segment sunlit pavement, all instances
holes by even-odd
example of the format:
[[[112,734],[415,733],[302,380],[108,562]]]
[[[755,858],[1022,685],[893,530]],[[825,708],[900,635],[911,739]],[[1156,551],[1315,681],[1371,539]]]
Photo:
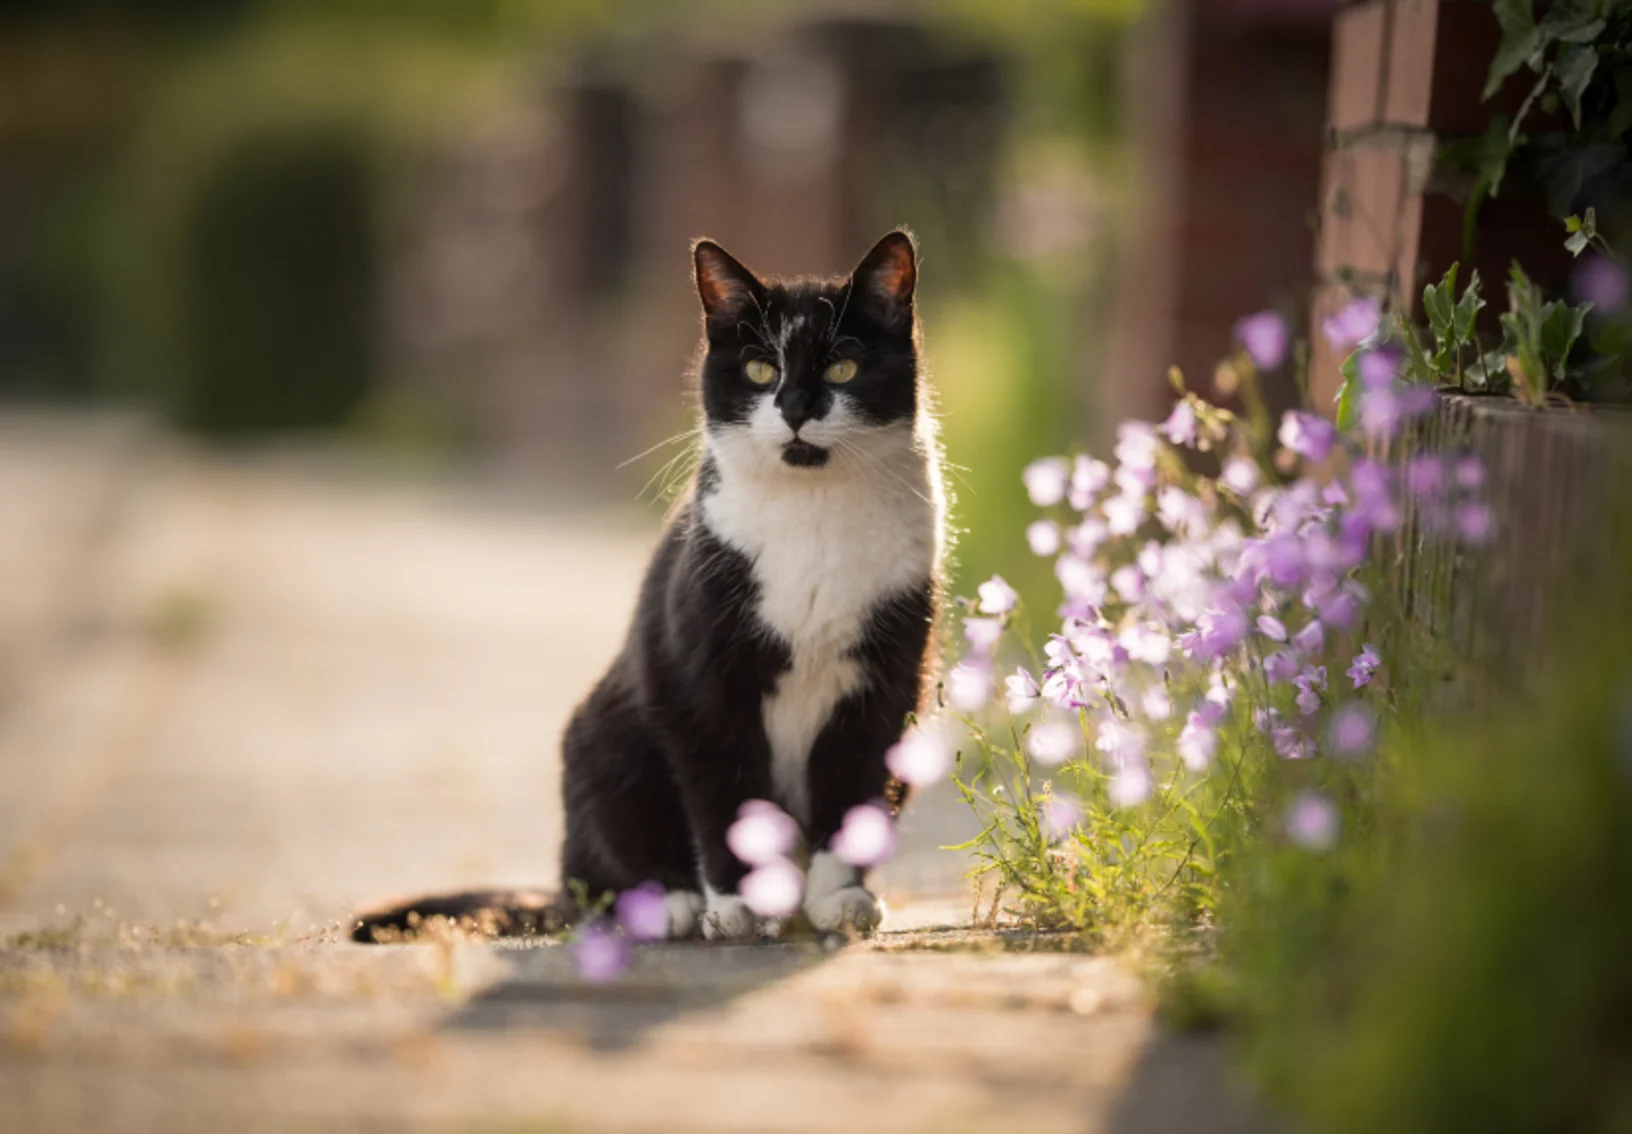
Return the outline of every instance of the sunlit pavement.
[[[289,461],[212,458],[159,441],[132,422],[0,421],[0,933],[40,935],[0,956],[0,1125],[16,1130],[374,1128],[593,1130],[1258,1130],[1222,1090],[1216,1044],[1153,1039],[1148,1004],[1125,972],[1092,957],[986,952],[978,934],[913,930],[967,920],[962,859],[936,848],[968,835],[968,819],[946,791],[919,802],[881,887],[895,912],[886,935],[866,947],[647,948],[620,982],[596,988],[577,981],[566,949],[460,945],[372,948],[334,942],[346,912],[389,896],[478,885],[545,884],[555,878],[560,830],[556,739],[573,704],[616,648],[658,517],[653,509],[605,512],[509,503],[470,488],[383,483]]]

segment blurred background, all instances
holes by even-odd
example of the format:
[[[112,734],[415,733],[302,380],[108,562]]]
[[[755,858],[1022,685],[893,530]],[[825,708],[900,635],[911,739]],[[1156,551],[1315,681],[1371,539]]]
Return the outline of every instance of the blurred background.
[[[1165,414],[1172,363],[1206,386],[1240,316],[1273,305],[1301,326],[1311,290],[1335,0],[941,0],[935,3],[532,0],[8,0],[0,6],[0,730],[0,923],[111,895],[169,917],[231,880],[247,913],[337,912],[384,889],[549,880],[555,867],[555,741],[568,709],[617,646],[650,542],[686,469],[685,445],[661,443],[692,424],[687,375],[698,332],[687,244],[706,233],[767,274],[844,273],[888,227],[910,224],[922,245],[920,308],[957,499],[957,588],[1001,570],[1024,591],[1052,586],[1046,563],[1025,553],[1024,463],[1076,443],[1103,446],[1118,419]],[[955,887],[961,862],[928,873]],[[442,816],[438,841],[416,833]]]

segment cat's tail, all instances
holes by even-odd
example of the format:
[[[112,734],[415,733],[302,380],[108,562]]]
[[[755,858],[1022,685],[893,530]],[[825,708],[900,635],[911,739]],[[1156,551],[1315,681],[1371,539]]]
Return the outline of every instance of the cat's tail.
[[[363,943],[394,943],[414,940],[438,926],[469,934],[491,937],[527,937],[559,933],[574,924],[581,910],[570,895],[533,890],[488,890],[422,897],[359,913],[351,919],[350,939]]]

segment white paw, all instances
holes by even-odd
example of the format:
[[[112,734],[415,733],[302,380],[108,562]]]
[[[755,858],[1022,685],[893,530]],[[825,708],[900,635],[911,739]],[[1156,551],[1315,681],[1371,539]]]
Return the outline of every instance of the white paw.
[[[751,940],[760,935],[761,921],[737,894],[718,894],[711,891],[707,894],[706,909],[703,915],[703,930],[705,938],[712,940]]]
[[[882,909],[876,898],[859,884],[836,890],[807,901],[805,911],[812,925],[820,932],[835,933],[854,931],[864,934],[869,933],[878,925],[882,917]]]
[[[701,894],[691,891],[669,891],[664,898],[668,920],[668,938],[673,939],[682,939],[694,936],[699,928],[704,908],[704,900]]]

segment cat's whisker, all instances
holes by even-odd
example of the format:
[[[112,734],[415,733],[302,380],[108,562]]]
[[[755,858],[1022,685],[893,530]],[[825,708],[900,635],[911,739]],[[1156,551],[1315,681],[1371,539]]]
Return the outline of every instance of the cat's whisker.
[[[655,444],[617,465],[615,470],[620,470],[668,446],[678,442],[700,436],[703,431],[702,426],[694,426]]]
[[[890,467],[874,455],[868,453],[854,442],[843,438],[839,438],[834,441],[835,447],[853,456],[865,466],[894,480],[922,502],[931,503],[930,498],[909,481],[898,471]]]

